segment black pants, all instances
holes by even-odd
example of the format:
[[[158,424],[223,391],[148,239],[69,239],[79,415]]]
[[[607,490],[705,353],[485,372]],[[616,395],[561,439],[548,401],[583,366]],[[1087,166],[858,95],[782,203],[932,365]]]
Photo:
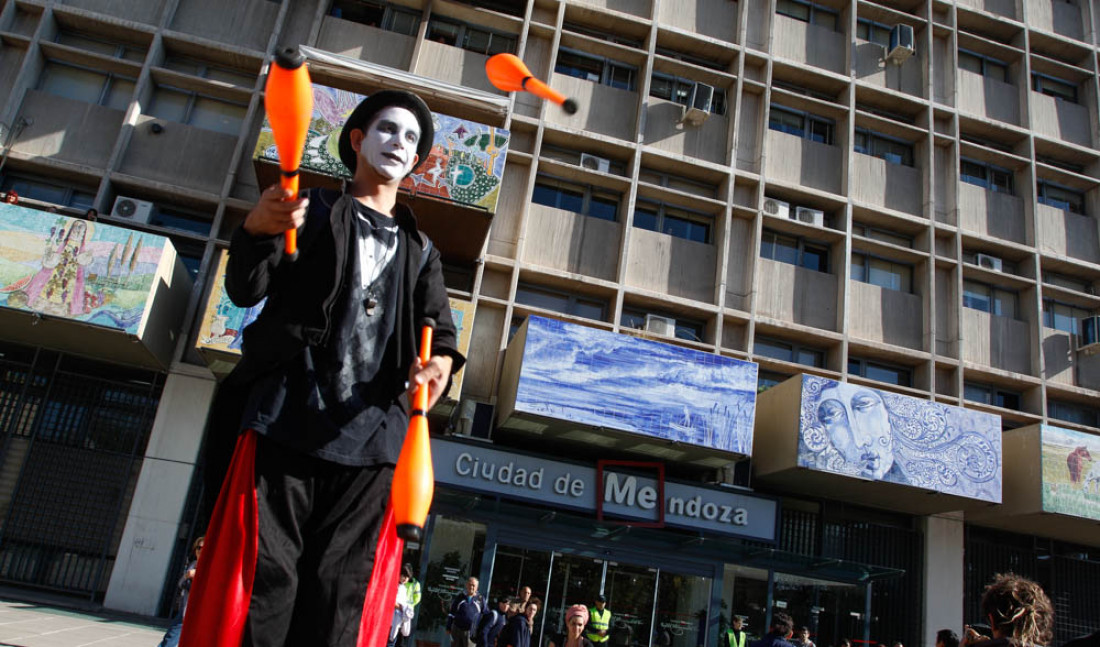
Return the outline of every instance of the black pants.
[[[259,436],[256,453],[256,480],[259,523],[258,560],[243,647],[356,647],[366,589],[373,564],[377,536],[387,504],[393,473],[393,466],[347,467],[299,454]]]

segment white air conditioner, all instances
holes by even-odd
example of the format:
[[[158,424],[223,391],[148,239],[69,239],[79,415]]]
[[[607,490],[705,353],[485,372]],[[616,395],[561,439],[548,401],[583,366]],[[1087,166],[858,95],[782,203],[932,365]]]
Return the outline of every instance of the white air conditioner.
[[[672,318],[650,314],[647,314],[645,318],[645,331],[657,335],[668,337],[676,337],[676,320]]]
[[[894,26],[891,30],[889,40],[889,45],[887,49],[886,59],[897,64],[901,64],[915,53],[915,39],[913,27],[909,25],[901,24]]]
[[[820,227],[824,226],[824,211],[805,207],[796,207],[794,219],[800,222]]]
[[[124,196],[117,196],[111,212],[111,217],[133,222],[144,223],[148,223],[153,213],[154,207],[154,203]]]
[[[980,267],[998,272],[1002,272],[1002,259],[991,255],[990,255],[980,253],[976,255],[976,264]]]
[[[683,120],[699,126],[705,121],[712,111],[715,88],[709,85],[701,83],[695,83],[690,93],[688,104],[684,107]]]
[[[765,198],[763,206],[764,213],[781,218],[790,219],[790,204],[780,200],[772,198]]]
[[[605,173],[609,172],[610,162],[608,159],[585,153],[582,153],[580,157],[580,167],[590,170],[593,170]]]

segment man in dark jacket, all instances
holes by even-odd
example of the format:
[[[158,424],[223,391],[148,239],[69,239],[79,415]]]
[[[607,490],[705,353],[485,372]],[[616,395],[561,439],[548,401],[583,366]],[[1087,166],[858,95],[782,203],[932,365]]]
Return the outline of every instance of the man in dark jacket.
[[[390,484],[408,423],[408,387],[429,385],[429,409],[445,391],[452,373],[462,366],[437,250],[419,231],[411,209],[396,202],[400,181],[429,156],[434,130],[431,113],[422,100],[408,92],[382,91],[363,101],[348,118],[339,140],[340,157],[354,176],[345,192],[315,190],[300,198],[277,186],[269,187],[232,237],[226,276],[226,291],[237,306],[249,307],[268,299],[258,319],[243,331],[243,358],[221,388],[211,411],[209,467],[215,492],[228,462],[219,449],[241,432],[254,435],[258,547],[252,596],[244,631],[244,645],[355,645],[378,532],[389,496]],[[430,362],[422,366],[417,356],[420,322],[427,317],[436,322]],[[294,261],[284,254],[283,231],[299,228],[299,257]]]
[[[485,608],[485,603],[481,596],[477,593],[479,582],[477,578],[471,577],[467,580],[464,593],[456,595],[452,602],[446,621],[446,631],[450,635],[452,647],[474,647],[479,621]]]
[[[507,610],[511,600],[507,597],[499,597],[496,602],[496,608],[489,608],[484,611],[478,624],[475,643],[479,647],[495,647],[497,637],[507,621]]]
[[[761,639],[751,642],[749,647],[792,647],[791,643],[787,641],[793,635],[793,620],[788,614],[780,612],[773,615],[770,632]]]

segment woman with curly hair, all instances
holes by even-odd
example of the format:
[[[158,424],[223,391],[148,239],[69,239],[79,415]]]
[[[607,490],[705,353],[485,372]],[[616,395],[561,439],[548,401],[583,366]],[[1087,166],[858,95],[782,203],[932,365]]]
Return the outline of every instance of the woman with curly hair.
[[[965,628],[964,646],[983,647],[1042,647],[1050,645],[1053,637],[1053,607],[1048,597],[1036,582],[1013,573],[995,575],[992,582],[986,587],[981,600],[981,613],[989,622],[993,639],[982,636],[970,625]]]

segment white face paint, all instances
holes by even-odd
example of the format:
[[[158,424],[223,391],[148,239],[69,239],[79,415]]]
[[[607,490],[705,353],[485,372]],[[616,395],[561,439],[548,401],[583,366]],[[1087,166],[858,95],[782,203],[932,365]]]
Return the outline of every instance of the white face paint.
[[[408,109],[395,106],[391,106],[381,110],[374,118],[365,131],[358,155],[382,177],[391,180],[401,179],[410,172],[417,161],[416,151],[420,136],[420,127],[415,115]]]

